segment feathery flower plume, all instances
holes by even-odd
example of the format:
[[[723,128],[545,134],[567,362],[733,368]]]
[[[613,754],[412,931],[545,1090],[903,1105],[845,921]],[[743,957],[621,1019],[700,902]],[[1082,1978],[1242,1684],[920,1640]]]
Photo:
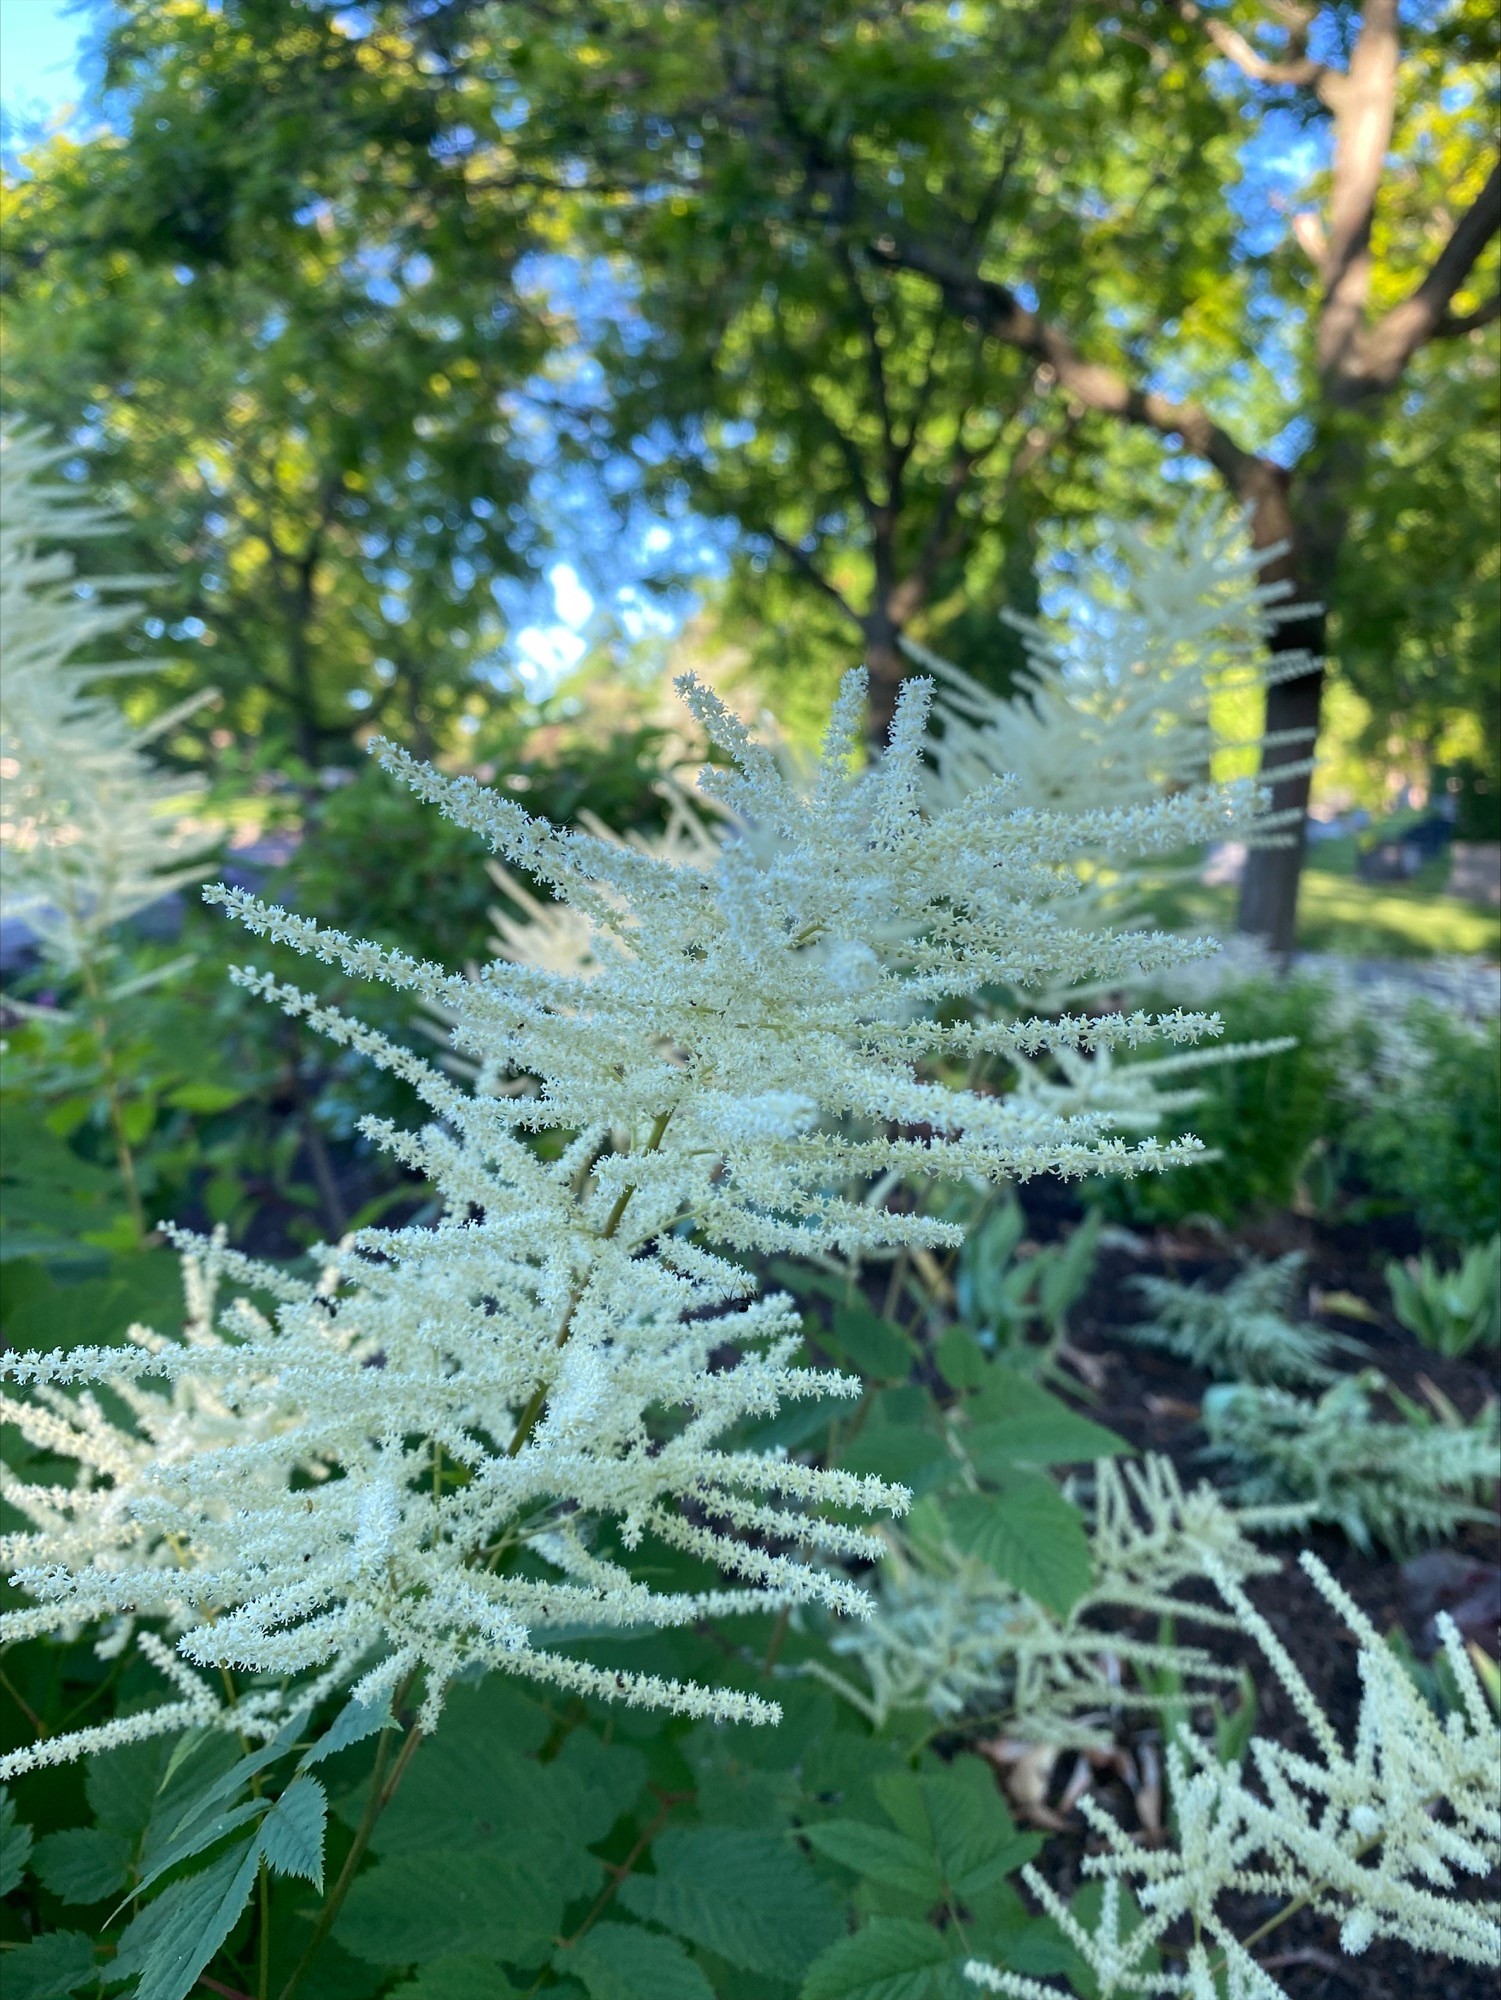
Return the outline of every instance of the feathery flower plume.
[[[132,725],[114,702],[94,688],[109,677],[145,671],[143,662],[79,664],[74,656],[93,641],[132,622],[139,607],[103,596],[122,584],[97,582],[81,596],[73,557],[54,544],[109,532],[111,516],[47,474],[63,453],[44,446],[38,435],[8,423],[0,428],[0,862],[0,895],[6,915],[23,919],[52,964],[66,976],[91,968],[100,958],[103,933],[175,889],[202,876],[210,837],[184,820],[196,788],[193,781],[162,772],[144,754],[145,746],[209,696],[181,704],[143,730]]]
[[[1101,1996],[1187,1994],[1194,2000],[1287,2000],[1282,1987],[1241,1943],[1220,1904],[1227,1896],[1283,1897],[1339,1921],[1343,1951],[1357,1956],[1379,1937],[1400,1940],[1426,1952],[1485,1966],[1501,1962],[1501,1904],[1460,1894],[1501,1866],[1501,1731],[1452,1620],[1437,1621],[1461,1705],[1442,1718],[1430,1707],[1399,1658],[1314,1556],[1304,1553],[1302,1567],[1357,1640],[1362,1691],[1353,1741],[1343,1743],[1280,1641],[1227,1572],[1208,1569],[1239,1627],[1257,1642],[1307,1732],[1308,1752],[1257,1736],[1248,1747],[1251,1770],[1218,1761],[1213,1746],[1183,1730],[1168,1751],[1169,1780],[1177,1817],[1177,1845],[1150,1849],[1138,1844],[1087,1794],[1080,1806],[1106,1850],[1083,1861],[1084,1873],[1103,1880],[1105,1892],[1097,1928],[1086,1931],[1047,1882],[1028,1867],[1023,1878],[1091,1967]],[[1024,1975],[972,1960],[964,1969],[972,1984],[1014,2000],[1056,2000],[1060,1990]],[[1191,1920],[1194,1940],[1180,1969],[1154,1970],[1158,1948],[1183,1919]],[[1139,1925],[1124,1928],[1121,1889],[1129,1886],[1143,1915]]]
[[[853,1199],[850,1186],[892,1173],[986,1179],[1153,1169],[1193,1156],[1194,1144],[1124,1143],[1106,1121],[920,1080],[916,1065],[946,1055],[1191,1041],[1216,1025],[1201,1014],[952,1024],[938,1010],[991,984],[1118,976],[1204,948],[1161,937],[1097,935],[1068,921],[1079,887],[1069,857],[1102,840],[1168,847],[1213,833],[1236,803],[1208,793],[1097,814],[1018,810],[1000,780],[935,811],[922,783],[929,683],[908,683],[884,759],[860,769],[864,676],[847,677],[817,774],[801,789],[707,692],[686,682],[685,699],[737,768],[702,782],[739,827],[712,855],[657,854],[536,820],[509,798],[383,747],[385,766],[548,890],[588,926],[583,971],[496,960],[468,980],[221,888],[208,891],[253,931],[447,1011],[471,1087],[293,987],[246,968],[237,980],[413,1085],[435,1121],[418,1134],[370,1121],[366,1131],[432,1180],[445,1204],[437,1227],[361,1231],[333,1252],[317,1288],[248,1274],[281,1297],[272,1314],[239,1300],[220,1320],[221,1341],[8,1357],[0,1375],[65,1391],[93,1436],[89,1382],[182,1386],[236,1416],[229,1436],[139,1464],[111,1444],[110,1496],[49,1494],[50,1518],[5,1551],[37,1609],[11,1614],[28,1633],[133,1615],[166,1621],[188,1663],[288,1679],[299,1702],[307,1676],[352,1680],[365,1699],[422,1669],[430,1724],[452,1677],[473,1665],[530,1674],[574,1690],[701,1715],[770,1721],[777,1709],[759,1696],[594,1666],[549,1642],[565,1629],[664,1625],[806,1601],[861,1616],[869,1603],[831,1559],[877,1556],[880,1540],[825,1510],[901,1509],[906,1491],[729,1442],[735,1427],[791,1398],[858,1393],[858,1381],[796,1366],[801,1324],[787,1299],[762,1297],[739,1256],[953,1243],[956,1226]],[[640,1547],[703,1559],[730,1579],[724,1587],[658,1591],[631,1569]]]
[[[1014,776],[1020,804],[1063,807],[1084,798],[1127,807],[1206,782],[1215,750],[1253,748],[1218,740],[1210,717],[1213,698],[1308,672],[1312,663],[1304,652],[1267,653],[1273,629],[1307,612],[1286,602],[1291,586],[1259,580],[1279,548],[1253,549],[1240,514],[1214,498],[1186,507],[1161,547],[1127,525],[1113,533],[1117,584],[1102,561],[1091,565],[1083,578],[1086,606],[1062,641],[1034,621],[1013,619],[1028,653],[1018,693],[998,697],[919,645],[906,642],[912,657],[941,683],[934,714],[942,729],[934,755],[937,793],[952,799],[1001,771]]]

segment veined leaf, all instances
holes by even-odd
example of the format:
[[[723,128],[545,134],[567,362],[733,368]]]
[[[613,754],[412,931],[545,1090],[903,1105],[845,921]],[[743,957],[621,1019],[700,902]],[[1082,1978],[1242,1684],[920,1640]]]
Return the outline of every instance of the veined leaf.
[[[0,1894],[8,1894],[21,1882],[34,1839],[30,1827],[17,1821],[15,1804],[7,1792],[0,1788]]]
[[[330,1727],[304,1755],[301,1761],[301,1769],[306,1770],[389,1726],[392,1720],[388,1701],[372,1705],[351,1699]]]
[[[1040,1844],[1036,1838],[1018,1833],[988,1769],[976,1758],[959,1759],[954,1771],[916,1775],[904,1771],[879,1780],[875,1788],[882,1806],[907,1841],[931,1854],[944,1892],[961,1905],[991,1888],[1034,1856]],[[978,1783],[967,1782],[967,1769],[973,1767]]]
[[[92,1985],[99,1974],[90,1940],[78,1932],[51,1932],[37,1937],[19,1948],[5,1952],[3,1986],[5,2000],[65,2000],[87,1984]]]
[[[280,1874],[305,1879],[321,1892],[323,1880],[323,1855],[327,1810],[326,1796],[320,1783],[309,1775],[296,1776],[267,1814],[260,1831],[261,1850],[267,1865]]]
[[[995,1494],[961,1494],[951,1499],[945,1508],[959,1546],[980,1558],[1020,1591],[1059,1615],[1065,1615],[1094,1579],[1090,1547],[1079,1512],[1065,1499],[1052,1480],[1042,1473],[1009,1472]]]
[[[839,1940],[813,1964],[803,1984],[799,2000],[950,2000],[954,1988],[946,1976],[950,1967],[957,1965],[955,1946],[931,1926],[907,1919],[877,1917],[853,1935]]]
[[[346,1950],[367,1962],[394,1966],[420,1964],[448,1955],[470,1953],[523,1963],[538,1963],[553,1946],[567,1903],[598,1890],[604,1866],[580,1845],[564,1850],[547,1843],[528,1856],[517,1847],[405,1852],[356,1878],[333,1934]]]
[[[968,1452],[982,1472],[1024,1462],[1036,1465],[1077,1462],[1130,1451],[1129,1443],[1117,1434],[1070,1409],[1068,1405],[1022,1373],[993,1362],[986,1369],[980,1392],[965,1406],[972,1422],[963,1437]]]
[[[391,1993],[390,2000],[512,2000],[512,1996],[520,1996],[525,1989],[512,1983],[494,1960],[473,1955],[461,1955],[437,1959]]]
[[[85,1827],[64,1830],[44,1837],[36,1846],[31,1865],[44,1886],[70,1905],[88,1905],[109,1896],[124,1883],[130,1856],[129,1843],[121,1833],[107,1828]]]
[[[170,1885],[125,1931],[110,1977],[124,1977],[139,1971],[139,1981],[131,2000],[183,2000],[236,1924],[251,1894],[260,1866],[259,1842],[254,1838],[236,1847],[201,1872]]]
[[[820,1852],[869,1880],[922,1897],[928,1904],[940,1900],[943,1890],[943,1879],[938,1860],[928,1844],[911,1840],[906,1834],[854,1820],[835,1820],[805,1828],[806,1839]]]
[[[771,1835],[716,1826],[666,1831],[652,1847],[655,1875],[627,1877],[618,1893],[620,1903],[634,1915],[672,1931],[742,1969],[793,1982],[841,1929],[841,1915],[805,1858],[790,1843]]]
[[[602,1922],[589,1931],[575,1946],[558,1951],[553,1961],[556,1970],[577,1975],[592,2000],[715,2000],[707,1978],[675,1939],[616,1922]]]

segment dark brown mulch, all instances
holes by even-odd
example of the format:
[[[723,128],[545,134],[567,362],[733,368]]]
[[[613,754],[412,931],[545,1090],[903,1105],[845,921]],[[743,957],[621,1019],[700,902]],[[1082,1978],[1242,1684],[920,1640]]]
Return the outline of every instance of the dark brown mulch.
[[[1229,1237],[1179,1227],[1105,1247],[1089,1292],[1071,1317],[1069,1342],[1095,1387],[1080,1389],[1084,1408],[1140,1448],[1169,1456],[1186,1484],[1214,1477],[1197,1411],[1210,1379],[1166,1356],[1124,1341],[1119,1330],[1143,1316],[1129,1279],[1147,1274],[1222,1283],[1235,1274],[1242,1249],[1265,1258],[1300,1249],[1311,1294],[1352,1293],[1380,1315],[1374,1325],[1325,1311],[1323,1322],[1361,1342],[1369,1356],[1352,1355],[1351,1366],[1376,1366],[1401,1391],[1422,1402],[1430,1385],[1468,1418],[1501,1391],[1494,1355],[1450,1361],[1425,1350],[1392,1319],[1384,1273],[1387,1260],[1412,1248],[1400,1226],[1331,1226],[1284,1213]],[[1311,1549],[1383,1634],[1401,1630],[1421,1659],[1434,1653],[1434,1612],[1446,1609],[1494,1659],[1501,1620],[1501,1522],[1468,1528],[1453,1542],[1402,1561],[1381,1550],[1365,1555],[1335,1529],[1319,1528],[1266,1545],[1284,1558],[1281,1574],[1256,1584],[1250,1593],[1342,1736],[1354,1727],[1360,1693],[1354,1647],[1295,1561],[1302,1548]],[[1495,1970],[1437,1962],[1398,1944],[1376,1944],[1356,1959],[1341,1953],[1334,1923],[1304,1913],[1280,1927],[1258,1956],[1294,2000],[1496,2000]],[[1297,1745],[1307,1736],[1287,1694],[1241,1635],[1194,1632],[1194,1639],[1227,1663],[1253,1667],[1258,1691],[1257,1732]],[[1091,1838],[1077,1814],[1049,1841],[1042,1858],[1061,1890],[1072,1889]],[[1050,1192],[1034,1202],[1029,1189],[1028,1220],[1037,1239],[1050,1240],[1078,1218],[1068,1199]],[[1131,1789],[1107,1779],[1097,1793],[1127,1826],[1140,1826]],[[1276,1901],[1230,1913],[1243,1936],[1275,1912]],[[1055,1778],[1055,1794],[1068,1774],[1064,1759]]]

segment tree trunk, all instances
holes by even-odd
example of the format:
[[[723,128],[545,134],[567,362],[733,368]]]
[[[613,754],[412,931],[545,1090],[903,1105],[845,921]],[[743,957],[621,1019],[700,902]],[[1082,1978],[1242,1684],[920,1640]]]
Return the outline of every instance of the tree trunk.
[[[869,614],[863,621],[866,636],[865,661],[869,678],[868,739],[873,750],[880,750],[886,743],[902,681],[907,669],[907,662],[898,645],[898,628],[886,613],[879,610]]]
[[[1239,901],[1238,930],[1261,939],[1272,953],[1286,959],[1294,948],[1299,887],[1306,843],[1306,813],[1312,775],[1305,769],[1278,781],[1277,766],[1309,759],[1317,736],[1324,676],[1322,670],[1274,685],[1268,691],[1266,710],[1267,733],[1299,732],[1300,740],[1284,745],[1272,745],[1262,754],[1262,780],[1271,785],[1273,811],[1297,813],[1295,822],[1280,838],[1287,844],[1253,848],[1247,857]],[[1300,643],[1309,644],[1309,627],[1323,628],[1323,617],[1301,622],[1307,635]],[[1285,645],[1272,650],[1290,650],[1291,640]]]
[[[1252,539],[1259,548],[1286,542],[1287,550],[1268,564],[1263,577],[1292,583],[1295,602],[1310,605],[1308,615],[1277,627],[1269,646],[1274,656],[1302,649],[1321,662],[1327,641],[1327,606],[1335,584],[1349,517],[1349,500],[1363,471],[1364,451],[1358,420],[1348,410],[1327,412],[1323,437],[1314,445],[1294,493],[1289,476],[1262,459],[1243,498],[1252,505]],[[1306,764],[1316,752],[1324,673],[1322,664],[1313,672],[1275,684],[1268,690],[1264,731],[1273,738],[1296,732],[1295,741],[1270,743],[1262,753],[1261,776],[1271,786],[1273,810],[1297,814],[1279,846],[1253,849],[1248,856],[1239,903],[1238,930],[1262,939],[1273,954],[1287,959],[1295,945],[1298,893],[1306,845],[1306,816],[1312,773],[1306,769],[1281,780],[1276,774],[1280,766]]]

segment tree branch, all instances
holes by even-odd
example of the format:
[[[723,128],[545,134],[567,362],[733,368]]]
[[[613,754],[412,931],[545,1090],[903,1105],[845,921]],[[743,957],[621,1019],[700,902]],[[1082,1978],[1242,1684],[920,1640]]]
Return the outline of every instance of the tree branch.
[[[781,554],[789,560],[805,578],[833,602],[843,615],[850,619],[856,627],[863,630],[863,621],[840,591],[821,571],[808,553],[774,527],[763,526],[760,530]]]
[[[1177,12],[1186,23],[1199,28],[1219,54],[1231,62],[1249,80],[1272,85],[1283,85],[1308,90],[1329,109],[1337,109],[1346,80],[1342,72],[1309,57],[1304,51],[1307,24],[1292,27],[1293,54],[1286,60],[1274,60],[1264,57],[1246,37],[1217,16],[1207,13],[1193,0],[1178,0]]]
[[[1190,450],[1209,461],[1237,494],[1244,495],[1247,480],[1258,461],[1197,404],[1182,403],[1132,384],[1114,368],[1082,358],[1066,335],[1025,306],[1007,286],[981,277],[967,265],[928,244],[901,244],[885,236],[869,247],[873,259],[927,276],[940,287],[949,309],[974,322],[984,333],[1043,362],[1061,388],[1086,408],[1181,439]]]
[[[1501,312],[1501,298],[1492,298],[1469,314],[1450,318],[1446,309],[1491,240],[1501,231],[1501,165],[1498,161],[1475,200],[1460,218],[1422,281],[1408,297],[1389,310],[1370,331],[1362,345],[1357,390],[1363,394],[1380,393],[1393,385],[1414,352],[1430,338],[1455,336],[1492,322]]]
[[[1444,315],[1434,327],[1431,338],[1454,338],[1470,333],[1501,318],[1501,293],[1497,293],[1472,312],[1462,315]]]
[[[1399,56],[1398,0],[1367,0],[1337,109],[1332,184],[1321,273],[1325,290],[1316,330],[1316,354],[1320,374],[1327,387],[1338,396],[1340,377],[1358,369],[1358,351],[1363,344],[1371,271],[1371,230],[1393,125]]]

